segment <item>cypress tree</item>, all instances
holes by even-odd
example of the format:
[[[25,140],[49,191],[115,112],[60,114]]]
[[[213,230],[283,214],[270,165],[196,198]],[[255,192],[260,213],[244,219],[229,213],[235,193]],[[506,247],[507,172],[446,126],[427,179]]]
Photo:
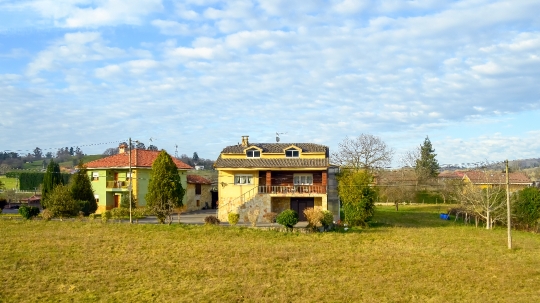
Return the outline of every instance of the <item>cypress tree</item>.
[[[420,158],[416,162],[415,170],[420,180],[426,180],[438,177],[440,167],[438,162],[435,158],[437,154],[433,153],[435,152],[429,139],[426,135],[423,145],[420,146]]]
[[[46,172],[43,180],[42,195],[42,205],[45,209],[47,206],[47,197],[53,190],[57,185],[63,185],[64,181],[62,176],[60,170],[59,164],[55,162],[51,159],[50,163],[48,164]]]
[[[94,194],[92,188],[90,179],[87,174],[87,168],[80,159],[77,167],[78,169],[77,173],[73,176],[70,189],[73,199],[82,203],[81,207],[83,212],[87,215],[93,213],[97,210],[97,205]]]
[[[148,206],[156,215],[160,223],[164,223],[168,216],[170,221],[170,216],[176,207],[184,206],[182,201],[185,191],[182,186],[180,176],[176,165],[168,153],[163,149],[152,164],[152,176],[149,182],[148,191],[145,197]]]

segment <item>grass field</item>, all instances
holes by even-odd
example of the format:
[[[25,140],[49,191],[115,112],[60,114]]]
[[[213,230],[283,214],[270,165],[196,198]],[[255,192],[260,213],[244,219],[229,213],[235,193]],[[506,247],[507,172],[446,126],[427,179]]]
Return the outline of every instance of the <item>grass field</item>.
[[[439,206],[402,206],[398,213],[391,207],[379,207],[371,228],[340,233],[286,233],[240,228],[176,225],[138,225],[79,222],[0,220],[0,276],[3,288],[0,294],[0,301],[13,302],[31,301],[60,302],[131,302],[135,301],[178,302],[452,302],[540,302],[540,235],[514,231],[515,250],[506,249],[506,230],[498,229],[489,231],[438,219]]]
[[[0,176],[0,181],[3,183],[6,190],[9,189],[17,189],[18,187],[18,182],[17,178],[7,178],[4,176]]]

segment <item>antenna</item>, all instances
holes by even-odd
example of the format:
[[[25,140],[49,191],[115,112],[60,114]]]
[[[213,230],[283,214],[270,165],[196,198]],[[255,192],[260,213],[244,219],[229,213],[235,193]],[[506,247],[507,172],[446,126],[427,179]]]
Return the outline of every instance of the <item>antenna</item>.
[[[175,158],[178,158],[178,146],[179,145],[175,144],[175,149],[176,147],[175,152]]]
[[[286,132],[284,133],[280,133],[276,132],[276,142],[280,142],[280,138],[279,135],[282,134],[288,134]]]

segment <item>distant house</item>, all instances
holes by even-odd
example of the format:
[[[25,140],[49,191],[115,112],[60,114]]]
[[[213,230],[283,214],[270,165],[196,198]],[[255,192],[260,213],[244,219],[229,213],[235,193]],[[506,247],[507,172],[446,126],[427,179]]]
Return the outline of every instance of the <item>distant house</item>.
[[[146,150],[142,149],[134,149],[129,152],[126,144],[119,145],[119,154],[113,155],[86,163],[88,170],[88,174],[91,179],[92,186],[98,205],[97,213],[114,208],[119,207],[123,196],[129,197],[129,185],[131,181],[134,196],[138,206],[146,206],[145,196],[148,191],[148,185],[151,178],[152,164],[159,154],[159,151]],[[173,157],[172,158],[178,169],[180,175],[183,188],[187,189],[187,170],[192,169],[192,167]],[[131,161],[131,176],[129,173],[130,163]],[[184,203],[186,203],[186,196],[184,196]]]
[[[185,208],[186,206],[186,211],[192,211],[199,210],[205,208],[211,208],[212,204],[212,196],[211,192],[212,188],[212,181],[208,179],[198,175],[187,175],[187,186]]]
[[[497,172],[493,171],[492,172],[478,171],[467,171],[463,173],[463,181],[466,183],[470,183],[476,186],[483,188],[498,186],[506,186],[506,173]],[[509,192],[514,192],[531,186],[534,184],[528,176],[521,172],[508,173],[509,183]]]
[[[226,221],[230,212],[240,213],[241,217],[252,210],[259,209],[259,221],[265,213],[272,212],[279,213],[286,209],[292,209],[298,212],[301,221],[306,220],[303,212],[304,208],[312,207],[332,211],[335,217],[339,219],[339,204],[336,191],[328,188],[328,184],[336,185],[334,176],[335,170],[330,169],[328,147],[323,145],[310,143],[250,143],[247,136],[243,136],[241,144],[228,146],[223,149],[214,165],[218,172],[218,218]]]

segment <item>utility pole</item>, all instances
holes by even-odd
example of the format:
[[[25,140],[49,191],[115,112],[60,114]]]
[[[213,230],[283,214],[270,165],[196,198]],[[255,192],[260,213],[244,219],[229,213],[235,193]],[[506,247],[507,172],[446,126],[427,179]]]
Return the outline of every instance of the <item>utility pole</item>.
[[[505,161],[506,169],[506,185],[507,205],[507,223],[508,243],[508,249],[512,249],[511,225],[511,212],[510,203],[509,182],[509,161],[507,160]]]
[[[128,154],[129,160],[129,203],[129,220],[132,225],[132,176],[131,157],[131,146],[132,142],[131,141],[131,136],[129,139],[129,156]]]

